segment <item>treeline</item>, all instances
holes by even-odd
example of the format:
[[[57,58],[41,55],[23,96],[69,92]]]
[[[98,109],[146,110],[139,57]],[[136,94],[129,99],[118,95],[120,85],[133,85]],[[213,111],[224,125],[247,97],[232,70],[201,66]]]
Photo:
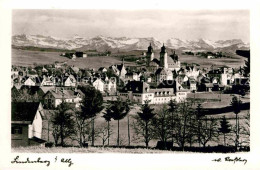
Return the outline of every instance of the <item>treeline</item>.
[[[72,53],[76,51],[74,50],[68,50],[64,49],[52,48],[36,47],[32,46],[18,46],[12,45],[12,48],[15,49],[27,50],[34,51],[50,52],[69,52],[67,53],[71,52]]]
[[[55,140],[55,145],[65,146],[66,145],[64,141],[68,138],[74,141],[77,141],[80,147],[86,147],[90,142],[93,147],[97,138],[101,138],[103,146],[110,146],[110,137],[114,130],[110,124],[111,120],[115,120],[117,123],[117,135],[116,142],[118,147],[123,145],[122,140],[122,136],[120,133],[120,120],[127,118],[127,126],[128,146],[131,146],[131,142],[132,141],[145,144],[146,148],[150,148],[149,143],[152,140],[158,140],[157,148],[162,149],[174,149],[173,144],[177,144],[179,150],[184,150],[188,147],[192,148],[195,144],[206,149],[207,144],[211,142],[215,142],[221,145],[220,141],[220,137],[224,137],[224,147],[227,144],[226,139],[228,135],[228,140],[234,141],[234,146],[236,149],[242,144],[250,142],[245,140],[239,140],[239,134],[247,135],[247,139],[249,140],[250,133],[248,129],[249,123],[249,114],[247,115],[246,122],[248,122],[245,127],[240,127],[236,122],[236,126],[231,126],[224,116],[221,120],[208,116],[206,116],[200,104],[194,109],[191,102],[184,101],[180,103],[171,100],[168,105],[164,105],[158,109],[154,109],[147,101],[141,107],[140,111],[136,114],[132,116],[128,115],[134,106],[129,100],[125,101],[118,100],[109,102],[105,107],[103,104],[103,99],[101,93],[93,87],[86,86],[84,87],[79,87],[85,95],[83,100],[79,109],[71,109],[67,103],[63,102],[57,108],[51,119],[53,130],[52,134]],[[236,116],[237,121],[240,110],[241,101],[234,97],[232,100],[231,105]],[[107,122],[100,127],[95,124],[95,119],[98,114],[102,114],[105,122]],[[134,135],[131,141],[130,129],[130,126],[134,131]]]
[[[199,56],[207,58],[208,56],[212,56],[214,58],[219,58],[226,57],[224,58],[229,58],[231,57],[224,54],[221,52],[215,52],[217,53],[211,52],[197,52],[196,55]]]

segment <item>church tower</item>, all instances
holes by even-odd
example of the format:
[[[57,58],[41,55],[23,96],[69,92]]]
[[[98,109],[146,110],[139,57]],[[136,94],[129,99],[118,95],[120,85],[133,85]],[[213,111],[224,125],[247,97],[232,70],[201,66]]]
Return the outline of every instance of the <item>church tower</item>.
[[[150,62],[154,59],[153,47],[151,46],[151,42],[150,45],[148,48],[148,50],[146,54],[146,66],[150,66]]]
[[[164,43],[162,47],[161,46],[160,59],[160,67],[168,68],[167,56],[166,47],[165,48]]]

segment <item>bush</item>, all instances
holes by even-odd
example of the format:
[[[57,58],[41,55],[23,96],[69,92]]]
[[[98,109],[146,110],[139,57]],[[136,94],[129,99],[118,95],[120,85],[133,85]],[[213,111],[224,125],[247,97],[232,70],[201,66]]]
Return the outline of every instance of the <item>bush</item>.
[[[173,148],[173,142],[166,142],[165,145],[163,141],[158,141],[156,147],[155,146],[156,149],[165,150],[165,149],[170,150]]]
[[[53,147],[54,143],[52,142],[46,142],[45,145],[45,147],[49,147],[49,148]]]

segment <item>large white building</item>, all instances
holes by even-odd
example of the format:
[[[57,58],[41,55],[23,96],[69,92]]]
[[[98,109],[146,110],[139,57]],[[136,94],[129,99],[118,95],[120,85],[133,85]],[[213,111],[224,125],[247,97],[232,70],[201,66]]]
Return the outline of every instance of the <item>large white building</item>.
[[[144,101],[149,101],[149,104],[160,104],[169,103],[170,100],[175,100],[176,102],[180,102],[186,99],[187,95],[187,92],[183,91],[178,91],[177,93],[176,88],[173,87],[177,85],[173,83],[175,82],[173,81],[167,83],[169,84],[161,84],[156,88],[150,88],[149,84],[145,82],[139,81],[130,81],[119,93],[119,97],[124,101],[129,100],[136,103],[143,104],[146,102]]]

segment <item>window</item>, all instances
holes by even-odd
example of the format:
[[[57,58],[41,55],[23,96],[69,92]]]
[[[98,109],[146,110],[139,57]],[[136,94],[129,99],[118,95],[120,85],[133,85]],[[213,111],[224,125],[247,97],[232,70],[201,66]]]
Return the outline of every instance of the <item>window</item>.
[[[22,134],[22,127],[12,127],[11,132],[13,134]]]

